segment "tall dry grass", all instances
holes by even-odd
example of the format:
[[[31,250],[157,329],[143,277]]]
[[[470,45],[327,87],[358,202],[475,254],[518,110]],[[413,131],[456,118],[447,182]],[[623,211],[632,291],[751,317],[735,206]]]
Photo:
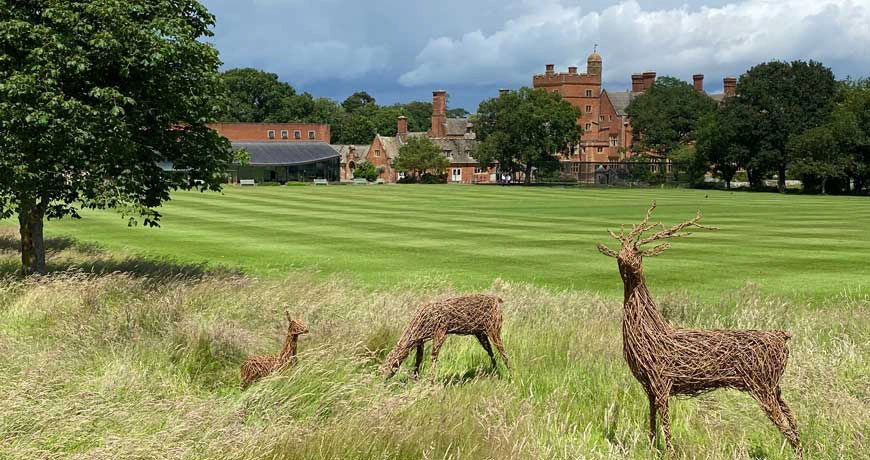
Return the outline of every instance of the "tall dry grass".
[[[489,290],[505,299],[504,341],[515,367],[513,375],[491,370],[488,357],[473,338],[451,336],[443,349],[436,374],[424,367],[421,381],[408,380],[407,369],[387,384],[381,379],[377,366],[399,336],[406,320],[421,302],[453,293],[441,283],[424,280],[384,291],[361,290],[345,279],[296,273],[284,280],[258,280],[230,274],[188,273],[156,264],[143,271],[92,274],[75,270],[24,280],[8,276],[0,285],[0,458],[21,459],[211,458],[222,459],[509,459],[617,459],[658,458],[661,454],[647,442],[647,401],[621,357],[621,302],[588,293],[550,291],[522,284],[495,282]],[[868,299],[853,294],[815,306],[762,298],[750,287],[715,304],[698,303],[683,295],[661,295],[660,304],[669,320],[685,326],[712,328],[783,328],[793,332],[792,354],[784,380],[785,397],[797,415],[808,458],[862,458],[870,448],[870,382],[870,320]],[[697,399],[677,401],[671,411],[677,459],[791,459],[791,450],[754,402],[744,393],[721,391]],[[308,322],[312,333],[301,337],[299,365],[259,382],[243,393],[239,388],[238,367],[246,354],[277,352],[285,329],[282,311],[284,304]]]

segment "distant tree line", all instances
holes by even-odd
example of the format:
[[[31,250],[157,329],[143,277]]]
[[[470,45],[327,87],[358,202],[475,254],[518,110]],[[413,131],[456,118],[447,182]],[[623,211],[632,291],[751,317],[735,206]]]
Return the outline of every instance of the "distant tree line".
[[[691,85],[671,77],[660,77],[646,93],[634,99],[627,109],[635,138],[633,149],[636,158],[654,157],[673,160],[690,182],[701,183],[706,173],[711,172],[729,187],[738,175],[744,175],[752,188],[763,188],[765,179],[776,178],[779,191],[785,191],[787,178],[801,179],[805,191],[827,193],[863,192],[867,188],[870,175],[870,83],[867,79],[836,81],[830,69],[815,61],[773,62],[755,65],[739,78],[736,97],[726,97],[720,104],[694,90]]]
[[[427,131],[431,125],[432,103],[419,101],[383,106],[377,104],[375,98],[363,91],[356,92],[340,103],[328,98],[316,98],[308,92],[298,93],[290,84],[280,81],[278,75],[250,68],[228,70],[221,76],[229,91],[229,106],[219,119],[228,122],[298,122],[325,123],[331,125],[332,142],[338,144],[369,144],[375,134],[394,136],[397,130],[397,118],[403,115],[407,117],[410,131]],[[447,111],[449,117],[468,117],[468,112],[461,108]]]

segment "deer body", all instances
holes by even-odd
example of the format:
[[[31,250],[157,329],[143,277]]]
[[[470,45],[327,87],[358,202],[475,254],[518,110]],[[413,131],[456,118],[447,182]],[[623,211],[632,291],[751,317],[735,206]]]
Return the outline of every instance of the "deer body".
[[[497,364],[490,344],[490,339],[499,352],[505,364],[509,368],[508,359],[504,350],[500,335],[502,322],[501,299],[495,296],[483,295],[472,295],[456,297],[424,305],[418,309],[396,346],[387,358],[382,368],[386,379],[393,376],[412,349],[416,349],[416,354],[414,375],[418,374],[422,360],[424,343],[429,340],[433,340],[432,351],[433,367],[437,362],[437,357],[447,335],[474,335],[490,357],[494,368]]]
[[[281,351],[278,355],[267,355],[248,357],[241,366],[241,386],[243,390],[255,381],[272,373],[281,370],[289,364],[295,363],[299,335],[308,333],[308,327],[302,321],[291,319],[288,313],[287,318],[289,323],[287,333],[284,344]]]
[[[647,222],[655,206],[653,203],[642,224],[633,227],[629,233],[611,234],[623,244],[618,253],[599,243],[599,250],[606,255],[616,258],[625,289],[623,324],[623,355],[632,373],[647,393],[650,409],[650,437],[654,442],[656,435],[656,415],[660,418],[667,448],[672,449],[668,413],[668,400],[671,395],[694,396],[720,388],[730,388],[747,392],[758,401],[764,411],[793,447],[798,457],[803,457],[795,418],[781,396],[779,382],[784,372],[789,352],[786,343],[790,336],[787,332],[776,330],[765,331],[751,330],[734,331],[685,329],[669,325],[661,315],[645,283],[641,258],[659,255],[670,246],[667,242],[651,249],[642,249],[641,246],[657,240],[688,235],[680,232],[687,227],[707,228],[697,224],[701,217],[700,213],[693,219],[642,239],[643,233],[657,227]]]

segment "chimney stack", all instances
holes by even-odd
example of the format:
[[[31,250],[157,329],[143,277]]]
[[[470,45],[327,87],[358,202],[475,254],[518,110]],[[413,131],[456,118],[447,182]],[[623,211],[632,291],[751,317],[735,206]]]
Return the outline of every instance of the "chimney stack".
[[[577,74],[577,67],[575,66],[572,66],[568,67],[568,73],[574,75],[572,74]]]
[[[654,82],[656,78],[656,72],[649,71],[642,74],[643,78],[643,90],[646,91],[650,89]]]
[[[503,96],[509,93],[510,91],[510,90],[506,88],[503,88],[499,89],[499,96]]]
[[[725,77],[723,80],[724,95],[727,97],[736,96],[737,91],[736,88],[737,82],[737,78],[733,77]]]
[[[634,74],[631,76],[632,84],[632,92],[644,92],[644,83],[643,78],[644,78],[642,74]]]
[[[554,64],[547,64],[546,67],[546,75],[550,76],[554,75],[555,71],[555,67]]]
[[[397,120],[397,136],[404,136],[408,134],[408,122],[407,117],[403,116],[399,116]]]
[[[447,92],[443,90],[433,91],[433,110],[431,120],[431,128],[429,133],[431,138],[445,138],[445,127],[447,119],[446,114],[446,106]]]
[[[697,74],[693,75],[693,85],[695,90],[701,93],[705,92],[704,91],[703,83],[704,75],[702,74]]]

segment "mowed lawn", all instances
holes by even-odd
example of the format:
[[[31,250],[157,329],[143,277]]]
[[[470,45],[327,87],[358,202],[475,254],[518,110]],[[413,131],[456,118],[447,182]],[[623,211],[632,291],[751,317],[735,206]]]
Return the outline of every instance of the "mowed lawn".
[[[645,263],[648,281],[654,292],[686,293],[715,301],[754,282],[763,293],[792,298],[820,299],[845,292],[860,293],[870,288],[870,200],[862,197],[834,197],[671,189],[522,188],[518,186],[391,186],[265,187],[245,188],[229,187],[222,193],[177,192],[162,210],[162,228],[131,227],[115,212],[85,212],[81,221],[67,220],[47,224],[47,236],[69,236],[117,251],[189,262],[229,265],[265,277],[285,277],[293,270],[301,269],[348,275],[374,290],[449,281],[462,290],[489,286],[494,278],[533,283],[548,287],[597,291],[616,296],[622,288],[614,260],[597,253],[596,241],[615,247],[605,230],[640,221],[653,199],[659,204],[654,218],[669,226],[692,217],[699,208],[705,214],[702,223],[722,228],[719,232],[701,231],[673,242],[673,249]]]

